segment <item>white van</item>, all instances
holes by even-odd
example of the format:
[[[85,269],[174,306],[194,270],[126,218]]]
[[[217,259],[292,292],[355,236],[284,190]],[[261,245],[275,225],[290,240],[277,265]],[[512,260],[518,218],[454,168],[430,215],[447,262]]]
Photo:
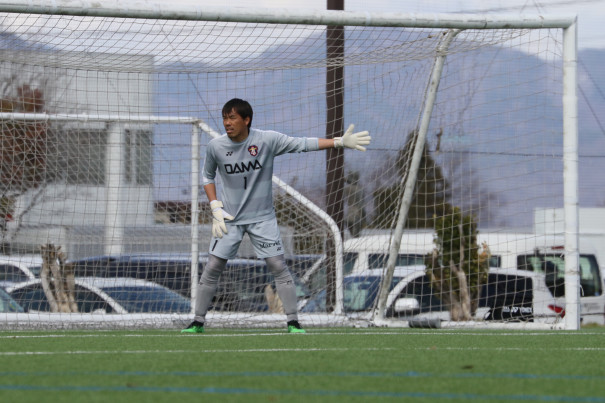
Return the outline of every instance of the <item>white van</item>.
[[[534,294],[534,320],[551,323],[562,319],[565,314],[565,300],[563,292],[564,270],[564,239],[560,236],[537,235],[530,233],[507,233],[501,232],[483,233],[479,231],[478,242],[480,246],[485,242],[491,251],[490,272],[528,277],[532,279]],[[603,291],[604,286],[596,254],[582,246],[580,254],[581,286],[581,314],[582,324],[594,323],[605,324],[605,295]],[[344,244],[344,276],[386,266],[390,248],[390,235],[372,235],[347,240]],[[403,234],[396,266],[424,265],[424,257],[434,249],[434,232],[411,231]],[[301,279],[313,289],[321,288],[321,282],[325,280],[325,257],[314,264]]]
[[[529,276],[533,280],[534,304],[534,316],[535,320],[549,321],[561,319],[565,314],[564,275],[564,240],[563,236],[547,235],[537,235],[530,233],[479,233],[478,241],[480,245],[484,242],[488,245],[492,256],[490,272]],[[581,245],[579,262],[580,266],[581,308],[580,312],[582,324],[594,323],[599,324],[605,324],[605,295],[603,291],[604,286],[595,252]]]
[[[344,242],[343,247],[344,251],[343,264],[343,276],[359,273],[369,270],[386,267],[390,249],[390,240],[391,236],[387,234],[372,235],[349,239]],[[414,231],[404,233],[401,244],[400,250],[395,266],[404,266],[423,265],[425,255],[434,248],[433,240],[434,236],[433,232],[425,231]],[[311,266],[301,278],[304,283],[309,282],[326,264],[324,255]]]

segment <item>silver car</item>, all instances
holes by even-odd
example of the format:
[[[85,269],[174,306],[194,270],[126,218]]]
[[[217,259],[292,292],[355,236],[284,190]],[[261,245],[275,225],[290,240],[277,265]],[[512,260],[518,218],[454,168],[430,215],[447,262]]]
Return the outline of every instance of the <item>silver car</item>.
[[[129,278],[110,278],[84,277],[75,279],[75,299],[80,313],[162,313],[188,313],[192,310],[190,300],[158,284],[144,280]],[[47,312],[51,311],[49,302],[43,290],[41,279],[35,279],[8,287],[6,291],[27,312],[36,311]]]

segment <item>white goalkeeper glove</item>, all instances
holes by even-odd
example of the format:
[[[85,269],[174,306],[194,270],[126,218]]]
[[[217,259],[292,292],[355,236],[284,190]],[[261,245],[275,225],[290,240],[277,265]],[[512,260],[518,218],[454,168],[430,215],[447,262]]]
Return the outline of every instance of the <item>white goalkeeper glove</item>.
[[[228,232],[224,220],[233,220],[234,217],[222,209],[223,205],[222,202],[217,200],[210,201],[210,206],[212,210],[213,217],[212,228],[212,234],[214,237],[221,238]]]
[[[355,125],[351,124],[346,131],[342,137],[334,137],[334,148],[340,148],[344,147],[354,149],[361,151],[366,151],[366,148],[362,146],[370,144],[371,138],[368,131],[353,133],[354,126]]]

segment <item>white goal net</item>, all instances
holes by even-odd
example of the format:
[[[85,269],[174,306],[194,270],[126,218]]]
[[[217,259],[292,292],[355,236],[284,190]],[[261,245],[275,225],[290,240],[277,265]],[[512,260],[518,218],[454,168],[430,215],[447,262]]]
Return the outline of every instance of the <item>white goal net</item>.
[[[336,12],[285,15],[243,10],[186,9],[177,2],[163,11],[139,2],[126,2],[130,7],[80,9],[75,2],[16,2],[0,9],[0,169],[3,283],[5,307],[0,323],[6,326],[184,326],[191,320],[192,287],[207,262],[211,215],[200,185],[200,169],[208,141],[223,133],[221,107],[235,96],[249,101],[254,110],[253,126],[299,137],[339,137],[350,123],[372,134],[367,152],[335,150],[279,156],[274,169],[274,200],[289,267],[296,277],[300,320],[306,326],[393,324],[404,326],[541,324],[577,326],[580,294],[599,309],[580,313],[583,321],[603,321],[602,283],[595,254],[577,248],[577,237],[561,235],[578,225],[573,218],[576,205],[574,51],[565,55],[571,20],[526,19],[518,21],[474,18],[423,19]],[[224,273],[208,316],[208,326],[282,326],[286,318],[266,267],[245,240]]]

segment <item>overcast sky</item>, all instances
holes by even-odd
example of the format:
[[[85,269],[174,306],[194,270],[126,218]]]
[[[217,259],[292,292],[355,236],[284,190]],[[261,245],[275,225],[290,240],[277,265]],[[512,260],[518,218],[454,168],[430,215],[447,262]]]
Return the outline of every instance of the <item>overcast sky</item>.
[[[579,48],[605,48],[605,31],[602,26],[605,19],[605,0],[460,0],[345,0],[345,10],[350,11],[420,13],[493,13],[533,15],[538,14],[578,16]],[[286,8],[309,9],[326,9],[327,0],[214,0],[212,6],[243,7]]]

